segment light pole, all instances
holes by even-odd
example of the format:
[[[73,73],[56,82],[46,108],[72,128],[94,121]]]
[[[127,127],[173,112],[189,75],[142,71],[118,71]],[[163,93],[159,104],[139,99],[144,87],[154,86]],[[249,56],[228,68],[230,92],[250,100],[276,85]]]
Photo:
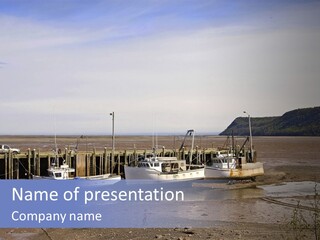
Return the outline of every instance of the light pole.
[[[111,172],[112,174],[113,170],[112,167],[113,169],[114,158],[115,144],[115,140],[114,125],[114,112],[112,112],[111,111],[110,116],[112,116],[112,152],[111,167]]]
[[[252,136],[251,123],[251,119],[250,114],[245,111],[243,113],[247,114],[248,116],[249,127],[250,139],[250,149],[251,161],[253,161],[253,153],[252,140]]]

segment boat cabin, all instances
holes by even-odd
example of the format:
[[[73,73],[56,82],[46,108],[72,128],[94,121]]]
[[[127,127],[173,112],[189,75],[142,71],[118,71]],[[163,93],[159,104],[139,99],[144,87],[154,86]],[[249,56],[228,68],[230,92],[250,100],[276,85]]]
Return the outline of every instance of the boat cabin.
[[[48,174],[48,178],[58,180],[71,179],[74,177],[73,175],[75,171],[75,169],[74,168],[70,168],[67,164],[63,164],[59,167],[52,167],[48,169],[47,168]]]
[[[138,167],[143,168],[149,168],[164,173],[172,173],[180,171],[186,171],[186,161],[184,160],[179,160],[175,157],[163,157],[165,158],[157,157],[151,157],[153,158],[148,158],[138,163]]]
[[[236,168],[237,164],[236,159],[233,157],[217,157],[219,158],[214,158],[207,162],[207,166],[222,169],[232,169]]]

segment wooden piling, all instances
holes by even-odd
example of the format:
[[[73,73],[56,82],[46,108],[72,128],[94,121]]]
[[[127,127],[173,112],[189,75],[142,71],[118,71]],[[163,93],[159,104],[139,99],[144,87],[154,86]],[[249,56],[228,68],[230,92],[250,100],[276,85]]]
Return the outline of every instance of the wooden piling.
[[[90,154],[86,153],[86,172],[85,176],[90,176]]]
[[[117,156],[117,174],[120,175],[120,152]]]
[[[8,156],[9,154],[9,160],[8,158],[9,162],[9,179],[13,179],[13,155],[11,151],[9,151],[9,152]]]
[[[47,165],[49,169],[51,165],[51,158],[50,154],[48,154],[47,159]]]
[[[78,161],[77,156],[79,155],[75,154],[77,155],[73,156],[73,160],[71,161],[73,161],[73,165],[75,170],[74,176],[76,177],[80,176],[78,174],[78,163],[77,165]]]
[[[199,164],[199,148],[200,147],[196,146],[196,152],[195,153],[197,162],[195,163],[198,164]],[[191,159],[192,161],[192,157],[191,155]]]
[[[112,174],[113,173],[114,163],[113,161],[114,159],[113,153],[111,153],[110,156],[110,173]]]
[[[27,154],[28,164],[28,179],[31,179],[31,175],[32,177],[31,172],[31,151],[29,147],[27,152],[28,156]]]
[[[41,161],[40,155],[40,151],[38,148],[37,155],[37,172],[36,173],[39,177],[41,175],[40,172],[40,159]]]
[[[136,165],[137,155],[135,146],[134,148],[133,157],[134,165]],[[131,158],[130,165],[132,160]]]
[[[128,158],[127,154],[127,150],[125,150],[124,153],[124,165],[127,166],[129,162],[127,158]]]
[[[87,176],[87,166],[86,168],[87,160],[87,155],[86,153],[84,154],[77,154],[76,157],[76,176]]]
[[[104,160],[105,172],[106,174],[109,173],[109,164],[107,152],[107,148],[105,146],[104,151]]]
[[[66,147],[64,150],[64,159],[66,164],[69,165],[70,168],[70,165],[68,157],[68,150]]]
[[[181,159],[184,160],[185,160],[185,148],[183,146],[181,154]]]
[[[34,148],[32,151],[32,155],[33,169],[32,168],[33,175],[36,175],[36,151]]]
[[[5,165],[5,169],[4,173],[5,175],[5,179],[8,179],[8,155],[6,152],[4,156]]]
[[[103,154],[99,154],[98,158],[99,160],[98,174],[97,172],[98,176],[99,175],[103,174]]]
[[[19,179],[19,173],[20,175],[19,170],[19,161],[18,157],[17,157],[13,158],[13,159],[15,166],[15,170],[14,170],[16,174],[16,179]]]
[[[90,175],[96,175],[96,154],[95,149],[94,147],[94,152],[92,153],[91,160],[91,166],[92,166],[91,168]]]

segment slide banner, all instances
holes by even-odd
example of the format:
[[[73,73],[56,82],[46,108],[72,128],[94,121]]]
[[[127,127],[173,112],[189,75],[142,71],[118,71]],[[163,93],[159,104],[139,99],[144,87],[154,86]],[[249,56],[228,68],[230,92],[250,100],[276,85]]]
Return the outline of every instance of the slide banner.
[[[158,182],[138,180],[125,181],[97,180],[0,180],[0,187],[1,191],[0,228],[7,228],[92,228],[135,228],[158,227],[210,227],[211,220],[198,222],[196,215],[192,212],[195,208],[206,208],[206,189],[194,187],[196,181],[182,182]]]

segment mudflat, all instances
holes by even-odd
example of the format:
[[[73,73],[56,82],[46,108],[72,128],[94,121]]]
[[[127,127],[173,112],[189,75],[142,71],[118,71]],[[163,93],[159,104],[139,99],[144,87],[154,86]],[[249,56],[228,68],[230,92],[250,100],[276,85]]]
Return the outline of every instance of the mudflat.
[[[258,154],[258,160],[264,163],[265,175],[257,178],[255,184],[245,185],[237,184],[226,187],[227,195],[221,199],[214,199],[206,203],[207,211],[198,216],[213,223],[211,228],[183,228],[169,229],[165,228],[123,229],[16,229],[0,229],[0,239],[126,239],[293,239],[297,236],[286,227],[294,210],[294,205],[299,201],[304,205],[309,205],[312,198],[312,192],[304,194],[294,185],[286,185],[287,182],[302,182],[306,181],[319,182],[320,172],[320,137],[253,137],[253,144]],[[54,138],[41,136],[0,136],[0,142],[25,151],[29,148],[47,151],[54,148]],[[62,148],[75,146],[78,141],[78,148],[85,149],[111,147],[111,136],[91,136],[79,138],[79,136],[65,137],[59,136],[57,139],[58,147]],[[116,149],[151,149],[155,140],[152,136],[116,136]],[[201,148],[222,147],[227,138],[218,136],[196,136],[195,145]],[[184,136],[158,136],[156,141],[158,146],[164,146],[168,148],[179,148]],[[272,190],[268,191],[268,186],[282,187],[281,192],[294,188],[295,192],[287,196]],[[314,236],[312,232],[305,232],[306,239],[312,239]],[[237,143],[241,144],[244,139],[237,139]],[[221,209],[227,209],[223,213]],[[278,202],[287,204],[276,204]]]

